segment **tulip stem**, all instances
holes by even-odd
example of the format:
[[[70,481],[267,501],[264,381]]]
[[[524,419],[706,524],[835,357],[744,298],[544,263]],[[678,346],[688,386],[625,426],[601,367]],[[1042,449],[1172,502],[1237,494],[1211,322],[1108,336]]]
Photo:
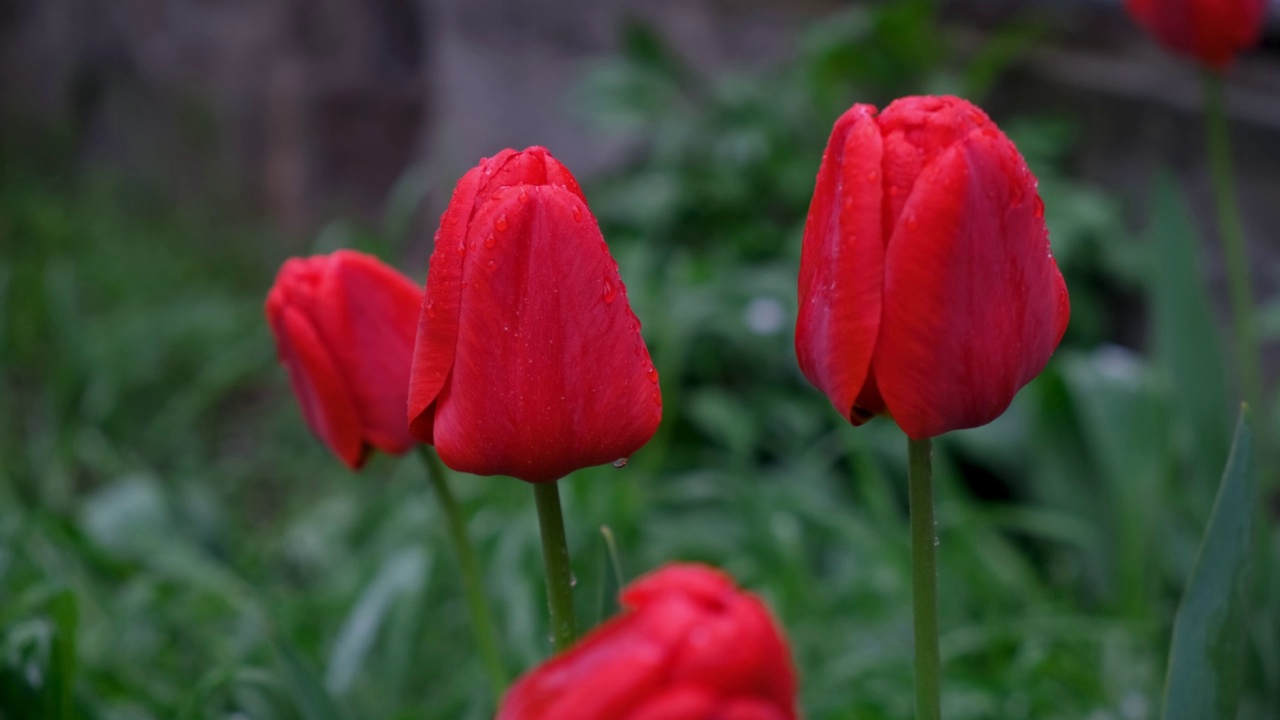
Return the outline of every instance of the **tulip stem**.
[[[566,650],[575,642],[577,633],[572,587],[573,582],[558,485],[557,481],[534,484],[534,489],[540,528],[554,646],[557,653]]]
[[[427,474],[440,502],[460,569],[473,632],[495,696],[499,701],[505,691],[508,677],[503,662],[491,613],[484,592],[479,567],[473,547],[468,538],[463,512],[449,486],[446,468],[436,453],[427,446],[420,446],[421,455],[428,470]]]
[[[1220,74],[1206,69],[1204,95],[1208,149],[1219,230],[1226,264],[1237,351],[1238,372],[1244,401],[1255,407],[1261,407],[1262,392],[1259,365],[1259,350],[1254,315],[1250,272],[1234,186],[1229,128],[1226,114],[1223,82]]]
[[[917,720],[940,720],[940,658],[938,634],[936,543],[931,458],[931,439],[916,440],[908,439],[909,508],[913,583],[912,587],[914,638],[914,655]]]

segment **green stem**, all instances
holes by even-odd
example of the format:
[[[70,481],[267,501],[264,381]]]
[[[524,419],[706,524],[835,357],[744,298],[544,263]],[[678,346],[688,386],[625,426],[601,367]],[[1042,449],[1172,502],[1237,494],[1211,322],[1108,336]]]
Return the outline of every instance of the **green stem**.
[[[1249,264],[1240,219],[1233,177],[1229,129],[1226,114],[1222,77],[1213,71],[1206,71],[1204,96],[1209,157],[1219,230],[1226,264],[1241,387],[1245,402],[1260,409],[1262,396],[1259,350],[1255,321]]]
[[[917,720],[940,720],[940,660],[938,627],[936,546],[931,459],[931,439],[915,440],[908,439],[908,452],[909,506],[913,581],[912,590],[914,630],[914,653]]]
[[[447,471],[437,454],[426,446],[420,446],[421,455],[427,467],[430,481],[439,499],[459,565],[474,636],[480,651],[495,696],[499,701],[506,689],[507,676],[502,659],[490,610],[483,589],[481,575],[475,553],[467,534],[463,512],[448,484]]]
[[[534,484],[534,489],[541,534],[548,597],[555,650],[559,652],[567,649],[575,642],[577,633],[572,588],[571,569],[557,481]]]

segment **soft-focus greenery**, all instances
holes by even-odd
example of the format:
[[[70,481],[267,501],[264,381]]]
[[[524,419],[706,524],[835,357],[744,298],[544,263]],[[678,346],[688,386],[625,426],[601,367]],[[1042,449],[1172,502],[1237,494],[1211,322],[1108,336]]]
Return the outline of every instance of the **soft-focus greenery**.
[[[286,246],[215,208],[179,207],[79,169],[69,157],[9,138],[0,161],[0,719],[487,718],[493,712],[440,513],[416,457],[377,457],[363,474],[349,474],[306,432],[267,333],[260,305]],[[793,60],[762,75],[720,78],[701,76],[639,23],[627,28],[625,55],[594,69],[574,99],[604,132],[621,134],[634,152],[620,170],[586,183],[662,376],[666,415],[658,436],[623,469],[588,469],[563,482],[581,625],[612,615],[617,584],[605,537],[615,538],[622,572],[628,579],[674,558],[715,563],[767,598],[790,634],[801,674],[805,716],[814,720],[910,718],[912,697],[904,438],[888,420],[851,429],[799,375],[790,340],[801,229],[819,157],[833,118],[853,100],[879,103],[912,92],[960,92],[979,102],[1035,32],[1009,32],[972,57],[956,58],[920,3],[899,3],[833,18],[806,35]],[[1119,198],[1070,180],[1071,119],[998,117],[1040,178],[1056,255],[1072,288],[1073,326],[1051,365],[995,424],[940,438],[938,474],[944,712],[949,719],[1132,720],[1157,717],[1173,620],[1226,459],[1235,404],[1218,324],[1196,277],[1200,243],[1172,185],[1156,184],[1148,233],[1129,235]],[[530,488],[513,479],[461,477],[454,483],[468,512],[512,670],[527,668],[550,652],[536,523]],[[1280,717],[1280,639],[1273,517],[1267,517],[1267,547],[1248,631],[1240,718]],[[322,232],[314,247],[355,244],[393,260],[404,240],[415,174],[381,226]],[[1147,327],[1142,351],[1119,345],[1116,307],[1128,303]]]

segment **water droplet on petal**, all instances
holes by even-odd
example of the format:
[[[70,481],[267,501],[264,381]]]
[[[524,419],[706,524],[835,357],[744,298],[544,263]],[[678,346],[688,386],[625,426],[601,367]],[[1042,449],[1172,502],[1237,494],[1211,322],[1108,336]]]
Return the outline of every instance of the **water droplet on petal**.
[[[1037,194],[1034,198],[1034,213],[1036,218],[1043,218],[1045,210],[1043,201]]]
[[[906,224],[907,229],[911,231],[915,231],[918,227],[918,222],[917,218],[913,215],[907,219]]]
[[[576,222],[581,221],[582,215],[582,210],[580,206],[574,206],[572,213],[572,219]]]
[[[662,403],[660,391],[655,390],[652,396],[653,401],[656,406],[661,407]]]
[[[606,303],[612,303],[616,296],[616,290],[613,284],[609,278],[605,278],[604,283],[604,291],[603,298]]]
[[[490,259],[486,261],[486,268],[491,270],[496,267],[496,263],[494,259],[490,258]]]
[[[493,234],[489,234],[484,240],[483,243],[486,248],[491,248],[495,246],[496,242],[495,238]]]
[[[621,468],[625,467],[628,463],[629,459],[628,457],[619,458],[612,462],[612,466],[616,468]]]
[[[897,184],[889,186],[889,194],[893,196],[897,196],[901,193],[901,189]]]
[[[509,225],[507,219],[505,215],[499,215],[495,222],[495,227],[498,232],[503,232],[507,230]]]
[[[524,203],[528,202],[528,194],[526,190],[522,189],[518,195],[518,200],[520,203]]]
[[[646,373],[648,378],[652,382],[657,382],[659,378],[659,374],[654,366],[650,365]]]
[[[867,182],[872,183],[878,182],[879,178],[879,173],[873,170],[867,173],[866,178]]]
[[[437,313],[434,307],[434,301],[428,301],[427,306],[427,314],[429,318],[433,318],[437,317]]]

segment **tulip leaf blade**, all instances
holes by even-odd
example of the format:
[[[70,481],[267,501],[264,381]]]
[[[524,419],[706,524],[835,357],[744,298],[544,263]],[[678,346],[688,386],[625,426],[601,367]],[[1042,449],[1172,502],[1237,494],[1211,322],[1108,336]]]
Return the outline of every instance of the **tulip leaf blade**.
[[[1180,444],[1191,454],[1188,465],[1194,474],[1193,498],[1207,504],[1216,478],[1227,454],[1230,404],[1223,400],[1229,396],[1225,383],[1226,371],[1221,351],[1222,339],[1211,311],[1213,305],[1199,271],[1199,241],[1194,230],[1195,226],[1170,176],[1161,176],[1155,184],[1146,248],[1150,254],[1148,292],[1151,300],[1155,362],[1169,387],[1176,393],[1182,411],[1173,419]]]
[[[1206,720],[1235,717],[1242,679],[1243,648],[1247,624],[1256,496],[1253,435],[1247,407],[1241,413],[1231,450],[1213,509],[1179,608],[1173,630],[1163,702],[1163,720]]]

